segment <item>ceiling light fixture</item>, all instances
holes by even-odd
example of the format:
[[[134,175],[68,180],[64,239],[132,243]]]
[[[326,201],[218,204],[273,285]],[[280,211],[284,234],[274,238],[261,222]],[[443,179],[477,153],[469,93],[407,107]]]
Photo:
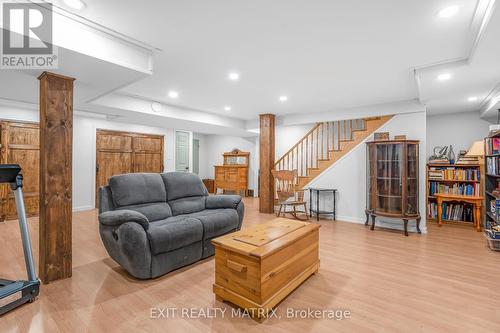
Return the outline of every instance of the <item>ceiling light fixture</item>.
[[[460,8],[458,5],[454,5],[452,6],[446,7],[439,11],[438,16],[441,18],[449,18],[457,14]]]
[[[228,78],[233,81],[235,81],[239,80],[240,76],[240,74],[236,72],[232,72],[228,74]]]
[[[469,102],[474,102],[478,100],[478,97],[474,96],[470,97],[468,99]]]
[[[69,7],[76,10],[81,10],[85,8],[86,6],[86,4],[81,0],[64,0],[64,4]]]
[[[179,97],[179,93],[176,91],[169,91],[168,94],[169,97],[173,99],[175,99]]]
[[[451,74],[449,73],[444,73],[439,75],[438,75],[437,79],[440,81],[445,81],[450,79],[451,78]]]
[[[282,102],[286,102],[288,99],[288,97],[284,95],[283,95],[279,97],[279,100]]]
[[[231,107],[230,106],[226,106],[225,105],[224,110],[227,112],[231,111]]]

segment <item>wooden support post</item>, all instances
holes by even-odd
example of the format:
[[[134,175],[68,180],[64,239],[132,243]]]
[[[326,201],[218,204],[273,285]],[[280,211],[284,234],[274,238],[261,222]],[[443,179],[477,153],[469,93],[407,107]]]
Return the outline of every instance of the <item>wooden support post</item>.
[[[44,284],[57,280],[71,277],[72,273],[72,144],[73,122],[73,78],[51,73],[45,72],[39,77],[40,83],[40,190],[39,245],[39,277]]]
[[[259,211],[262,213],[274,213],[274,180],[271,171],[274,167],[275,157],[275,115],[271,114],[260,114],[260,138],[259,142],[260,148],[260,178],[259,201]]]

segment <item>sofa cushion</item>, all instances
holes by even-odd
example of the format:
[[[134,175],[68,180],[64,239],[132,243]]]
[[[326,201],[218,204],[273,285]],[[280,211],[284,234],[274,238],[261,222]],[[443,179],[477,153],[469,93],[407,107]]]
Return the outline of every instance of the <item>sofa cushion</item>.
[[[165,202],[157,202],[155,203],[149,203],[136,205],[132,205],[124,206],[117,208],[117,210],[130,210],[138,212],[146,216],[149,221],[156,221],[165,219],[172,216],[172,212],[170,206]]]
[[[202,240],[203,238],[203,227],[201,222],[197,219],[187,217],[187,218],[176,220],[174,221],[167,219],[150,223],[150,226],[147,232],[148,237],[150,241],[151,251],[154,255],[175,250]]]
[[[225,209],[206,209],[201,211],[187,214],[178,215],[168,218],[168,221],[178,221],[187,218],[196,218],[201,216],[205,216],[222,212]]]
[[[114,202],[118,207],[123,206],[136,205],[157,202],[166,202],[167,195],[164,182],[159,174],[147,173],[134,173],[130,174],[116,175],[110,178],[109,182]]]
[[[199,220],[203,224],[204,234],[203,239],[209,239],[220,236],[230,231],[238,228],[239,222],[239,217],[237,211],[233,209],[208,209],[194,213],[170,217],[166,221],[172,222],[179,221],[189,218],[193,218]]]
[[[172,215],[175,216],[177,215],[193,213],[201,211],[205,209],[205,196],[198,196],[196,197],[192,197],[182,198],[170,201],[169,200],[169,204],[172,210]]]
[[[167,201],[175,200],[181,198],[192,197],[207,196],[208,192],[205,186],[200,178],[196,175],[191,173],[181,172],[170,172],[161,174],[163,180],[166,188],[167,196]]]
[[[225,234],[233,230],[237,229],[239,223],[239,219],[236,210],[232,209],[221,209],[214,212],[209,211],[211,210],[205,210],[192,217],[200,220],[203,225],[204,234],[202,239],[211,239]]]

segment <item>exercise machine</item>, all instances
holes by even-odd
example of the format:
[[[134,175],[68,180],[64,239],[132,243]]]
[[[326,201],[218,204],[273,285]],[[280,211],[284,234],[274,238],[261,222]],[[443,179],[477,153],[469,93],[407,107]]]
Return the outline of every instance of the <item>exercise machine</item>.
[[[0,279],[0,316],[13,309],[25,303],[34,301],[39,294],[40,282],[36,276],[33,259],[31,244],[27,222],[22,190],[23,183],[23,179],[20,166],[16,164],[0,164],[0,183],[8,183],[14,193],[18,217],[27,272],[28,280],[19,280],[15,281]]]

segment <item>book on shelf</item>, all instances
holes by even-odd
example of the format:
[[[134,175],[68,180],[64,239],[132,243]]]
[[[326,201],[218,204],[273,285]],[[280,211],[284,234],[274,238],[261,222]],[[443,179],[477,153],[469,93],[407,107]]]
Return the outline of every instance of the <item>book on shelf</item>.
[[[497,221],[500,219],[500,199],[496,198],[498,199],[492,200],[490,202],[490,212],[494,220]]]
[[[450,164],[450,161],[447,159],[435,159],[433,160],[429,160],[429,163],[434,164]]]
[[[471,204],[464,204],[448,203],[444,202],[446,203],[442,203],[442,212],[441,217],[443,220],[462,221],[469,222],[473,222],[473,208]],[[427,212],[428,217],[433,219],[437,219],[438,214],[437,203],[433,202],[428,203]]]
[[[489,156],[487,157],[486,158],[486,170],[487,174],[494,175],[499,175],[500,165],[500,158],[496,156]]]
[[[496,137],[492,137],[494,138],[486,138],[485,141],[485,154],[487,155],[491,155],[500,154],[500,138]]]
[[[479,195],[480,191],[480,183],[470,184],[461,184],[457,183],[450,186],[451,185],[430,181],[429,184],[429,196],[433,196],[437,193],[452,194],[457,195],[472,196]]]
[[[478,164],[479,162],[479,158],[475,156],[461,156],[455,164],[459,165],[463,165]]]
[[[429,180],[447,180],[470,181],[480,181],[480,169],[476,168],[465,169],[461,168],[458,169],[453,167],[429,167],[428,176]]]

